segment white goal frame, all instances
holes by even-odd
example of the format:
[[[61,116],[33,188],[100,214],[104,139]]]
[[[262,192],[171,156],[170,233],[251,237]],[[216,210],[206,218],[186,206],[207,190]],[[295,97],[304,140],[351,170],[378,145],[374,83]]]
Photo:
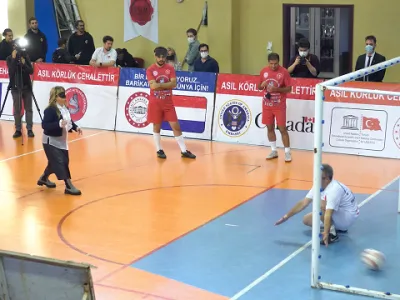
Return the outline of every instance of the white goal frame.
[[[394,92],[378,90],[374,90],[355,88],[339,87],[338,85],[363,77],[395,65],[400,64],[400,56],[381,63],[332,79],[316,85],[315,94],[315,125],[314,142],[313,185],[314,189],[312,215],[313,217],[312,224],[320,224],[321,200],[321,186],[323,134],[323,109],[325,97],[323,93],[327,90],[332,90],[371,93],[383,95],[393,95],[400,96],[400,92]],[[400,295],[382,291],[383,292],[324,282],[320,281],[319,267],[320,261],[320,226],[312,226],[311,277],[311,287],[315,288],[332,290],[347,293],[368,296],[383,299],[400,299]],[[400,191],[399,191],[398,202],[398,213],[400,213]],[[399,181],[399,190],[400,190],[400,179]]]

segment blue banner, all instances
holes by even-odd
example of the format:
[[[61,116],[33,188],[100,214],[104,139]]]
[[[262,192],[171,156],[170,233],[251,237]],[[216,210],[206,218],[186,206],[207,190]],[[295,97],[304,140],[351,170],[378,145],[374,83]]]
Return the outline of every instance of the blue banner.
[[[216,85],[216,73],[198,72],[193,72],[177,71],[177,86],[174,90],[193,92],[214,93]],[[149,86],[146,77],[146,69],[126,68],[122,68],[120,74],[120,86],[140,88],[149,88]]]
[[[194,134],[198,136],[208,135],[211,129],[206,129],[208,124],[211,120],[213,105],[214,95],[216,87],[216,80],[217,74],[204,72],[193,72],[177,71],[177,87],[173,90],[177,91],[173,95],[173,101],[178,115],[180,127],[183,132]],[[133,90],[137,88],[144,89],[149,89],[146,73],[146,69],[128,68],[122,68],[120,72],[120,87],[127,87]],[[169,123],[163,121],[162,126],[163,130],[172,131]]]

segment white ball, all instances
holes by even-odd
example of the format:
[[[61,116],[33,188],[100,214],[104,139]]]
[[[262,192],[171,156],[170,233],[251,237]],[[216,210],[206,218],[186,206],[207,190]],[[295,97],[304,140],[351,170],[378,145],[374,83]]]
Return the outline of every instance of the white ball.
[[[385,262],[385,257],[383,253],[379,251],[372,249],[365,249],[361,254],[361,259],[369,269],[377,271],[382,269],[383,265]]]

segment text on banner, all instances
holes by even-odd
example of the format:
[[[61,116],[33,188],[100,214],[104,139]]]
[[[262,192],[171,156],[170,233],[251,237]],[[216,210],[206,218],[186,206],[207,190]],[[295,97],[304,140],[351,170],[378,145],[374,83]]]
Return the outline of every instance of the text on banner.
[[[222,94],[230,94],[248,96],[256,96],[263,97],[264,91],[258,89],[259,80],[259,76],[253,75],[222,74],[219,74],[217,84],[217,93]],[[292,78],[292,92],[287,95],[287,99],[312,100],[315,98],[315,85],[324,81],[319,79]]]
[[[36,81],[43,81],[59,83],[65,83],[86,84],[90,85],[113,86],[118,86],[119,80],[119,68],[109,67],[111,68],[98,68],[90,66],[69,65],[63,64],[57,64],[35,63],[34,68],[34,74],[33,79]]]
[[[173,90],[182,91],[190,91],[197,92],[214,93],[215,89],[216,74],[212,73],[192,73],[177,71],[177,87]],[[123,68],[125,69],[121,69],[120,80],[120,86],[134,87],[139,88],[149,88],[148,82],[146,76],[146,69],[135,69],[131,68],[127,69]]]

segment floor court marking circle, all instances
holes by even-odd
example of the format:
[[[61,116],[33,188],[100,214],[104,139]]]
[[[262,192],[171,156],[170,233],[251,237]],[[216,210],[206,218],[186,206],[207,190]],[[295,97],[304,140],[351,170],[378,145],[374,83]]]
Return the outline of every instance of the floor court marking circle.
[[[57,226],[57,233],[61,241],[69,248],[83,255],[105,262],[106,262],[121,266],[118,269],[106,275],[97,281],[98,283],[129,266],[135,262],[148,256],[171,243],[187,235],[208,223],[209,223],[246,203],[252,200],[258,196],[274,188],[288,180],[284,179],[268,187],[262,186],[235,185],[225,184],[207,184],[189,185],[171,186],[150,188],[126,192],[108,196],[103,198],[93,200],[79,206],[65,214],[60,220]],[[124,195],[137,193],[155,190],[177,188],[189,188],[192,187],[228,187],[251,188],[263,189],[251,197],[234,206],[213,218],[189,231],[188,231],[165,244],[160,246],[141,256],[127,263],[122,263],[87,253],[71,243],[64,237],[62,230],[64,222],[74,213],[92,204]]]

